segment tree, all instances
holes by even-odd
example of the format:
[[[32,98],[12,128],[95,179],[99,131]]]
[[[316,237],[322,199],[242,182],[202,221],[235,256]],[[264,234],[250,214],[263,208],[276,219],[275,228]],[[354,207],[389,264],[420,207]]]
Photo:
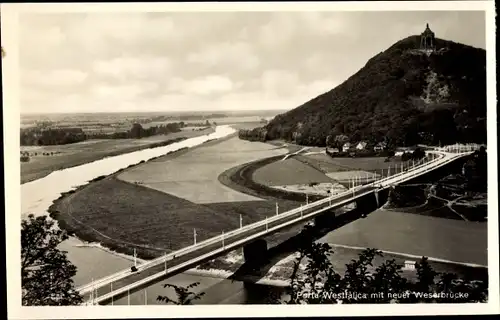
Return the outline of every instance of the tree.
[[[164,284],[164,288],[170,287],[174,289],[177,296],[177,300],[172,299],[167,296],[158,296],[157,301],[168,303],[171,303],[177,305],[191,305],[194,300],[198,300],[206,294],[204,292],[198,293],[189,290],[196,287],[201,283],[195,282],[185,287],[183,287],[170,284]]]
[[[141,124],[137,123],[134,123],[130,131],[130,134],[131,138],[135,139],[139,139],[143,137],[144,131],[144,130]]]
[[[83,300],[79,293],[75,290],[72,278],[76,273],[76,267],[67,259],[66,252],[62,251],[58,248],[59,244],[68,238],[66,232],[61,230],[54,226],[54,221],[48,220],[47,216],[34,217],[31,213],[26,220],[22,220],[21,242],[22,304],[26,306],[58,306],[79,305]]]
[[[331,135],[327,135],[325,143],[325,146],[327,149],[330,145],[332,137]]]
[[[350,303],[379,303],[452,302],[487,302],[487,284],[481,281],[474,281],[470,279],[459,279],[456,275],[448,273],[438,273],[432,269],[425,256],[416,265],[417,280],[413,282],[402,276],[402,266],[397,264],[394,259],[386,260],[376,268],[373,265],[373,261],[376,256],[383,257],[382,252],[375,249],[367,249],[361,252],[358,258],[346,264],[346,270],[343,276],[334,270],[329,257],[333,252],[332,247],[324,243],[311,243],[306,241],[300,247],[291,278],[291,283],[288,289],[289,299],[283,302],[287,304]],[[421,296],[417,293],[426,293],[430,292],[463,294],[456,295],[452,298],[430,298]],[[303,274],[299,276],[299,264],[307,258]],[[269,302],[274,303],[283,303],[277,296]]]
[[[444,143],[452,143],[456,141],[486,142],[486,83],[485,79],[486,51],[443,40],[440,44],[448,49],[430,57],[413,53],[419,46],[419,35],[403,39],[372,58],[359,71],[331,90],[315,97],[291,110],[277,116],[265,126],[269,131],[269,140],[281,139],[290,140],[294,132],[299,130],[296,124],[300,122],[306,128],[314,128],[314,130],[300,130],[302,136],[297,140],[302,144],[321,146],[329,134],[333,136],[343,134],[348,135],[351,141],[372,139],[377,142],[387,136],[390,148],[398,146],[411,146],[419,143],[433,144],[440,140]],[[435,71],[432,89],[428,92],[429,68]]]
[[[426,155],[425,151],[422,149],[418,147],[413,151],[412,156],[412,158],[415,160],[419,160],[425,157]]]

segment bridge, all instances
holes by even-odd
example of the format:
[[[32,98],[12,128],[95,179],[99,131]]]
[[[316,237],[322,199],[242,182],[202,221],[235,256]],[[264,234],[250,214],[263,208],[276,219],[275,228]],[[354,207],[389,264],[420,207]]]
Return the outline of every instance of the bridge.
[[[426,152],[427,156],[417,162],[411,161],[404,163],[384,177],[371,178],[367,177],[350,180],[350,188],[340,193],[332,195],[318,201],[307,203],[290,211],[279,213],[277,208],[276,212],[263,220],[244,226],[240,224],[240,228],[227,232],[223,232],[219,235],[192,245],[138,265],[135,271],[130,268],[120,271],[77,288],[88,304],[106,304],[140,289],[162,280],[190,269],[198,265],[239,248],[243,248],[244,259],[248,262],[259,259],[267,250],[267,244],[263,238],[282,229],[312,220],[320,224],[323,218],[333,215],[332,211],[354,202],[364,205],[368,202],[373,203],[373,211],[384,203],[379,199],[379,194],[395,185],[400,184],[437,169],[474,152],[472,146],[457,146],[453,148],[437,148]]]

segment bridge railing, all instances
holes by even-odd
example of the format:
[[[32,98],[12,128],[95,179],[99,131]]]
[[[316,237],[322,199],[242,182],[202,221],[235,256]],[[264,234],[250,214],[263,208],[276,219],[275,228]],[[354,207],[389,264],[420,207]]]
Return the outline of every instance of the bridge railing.
[[[401,171],[394,174],[372,182],[363,186],[375,186],[395,178],[412,171],[416,172],[422,168],[422,167],[426,166],[430,163],[438,161],[443,158],[443,154],[438,154],[438,157],[432,159],[428,161],[425,161],[426,158],[417,161],[417,163],[409,168],[407,166],[406,170]]]
[[[307,210],[334,200],[352,192],[353,188],[344,191],[323,199],[302,206],[288,211],[281,214],[271,216],[264,220],[258,221],[220,235],[210,238],[192,245],[176,252],[177,254],[188,253],[195,249],[199,246],[212,244],[229,238],[233,236],[252,229],[264,226],[268,223],[277,221],[294,214],[296,214],[304,210]],[[409,171],[403,171],[398,173],[381,179],[368,184],[369,185],[374,185],[384,181],[389,180],[404,174],[408,174]],[[413,166],[410,171],[413,171],[421,168],[432,162],[440,160],[443,156],[437,157],[429,161],[422,160],[422,164]],[[354,190],[359,188],[366,187],[367,185],[358,185]],[[418,174],[422,174],[419,171]]]
[[[421,175],[428,172],[432,170],[434,170],[435,166],[421,166],[419,170],[411,170],[404,173],[406,173],[404,181],[405,180],[409,180],[407,179],[417,175]],[[440,166],[450,162],[454,160],[458,157],[462,157],[461,156],[466,153],[462,153],[458,154],[455,154],[448,158],[444,159],[443,159],[444,157],[442,154],[440,158],[436,158],[430,161],[425,163],[426,165],[430,163],[431,162],[435,162],[443,160],[444,161],[441,163],[439,163]]]
[[[414,174],[409,176],[419,175],[432,170],[430,166],[423,171],[421,171],[423,167],[427,166],[429,163],[441,160],[443,156],[442,154],[441,157],[437,157],[429,161],[422,160],[422,164],[418,164],[410,168],[410,170],[402,171],[393,175],[377,180],[369,184],[361,185],[355,187],[325,198],[288,211],[281,214],[271,216],[264,220],[258,221],[220,235],[210,238],[176,251],[146,262],[138,266],[138,269],[141,270],[164,262],[175,255],[183,255],[195,251],[201,247],[213,244],[232,237],[248,230],[264,226],[267,224],[284,218],[329,202],[352,192],[360,188],[368,186],[374,186],[402,175],[414,171]],[[100,279],[89,284],[83,286],[79,288],[79,291],[86,291],[92,288],[97,288],[102,287],[107,282],[112,281],[116,278],[129,274],[130,270],[127,269],[122,271]],[[450,161],[454,159],[453,157]]]
[[[453,161],[457,158],[462,156],[466,154],[470,154],[474,151],[467,151],[469,152],[458,153],[451,157],[446,159],[438,165],[441,166],[442,166],[449,163]],[[435,169],[435,167],[428,167],[419,172],[418,175],[421,175],[431,171]],[[412,173],[409,176],[405,177],[405,181],[411,178],[416,175],[417,175],[416,173]]]
[[[220,247],[193,259],[172,267],[170,270],[175,271],[186,267],[210,257],[217,253],[226,252],[238,247],[245,243],[254,239],[259,238],[275,231],[283,228],[311,218],[318,213],[322,209],[309,213],[303,216],[301,216],[293,220],[288,221],[281,225],[275,226],[268,230],[253,234],[247,238],[236,241],[225,246]],[[148,277],[123,287],[119,288],[96,299],[95,302],[98,302],[108,300],[117,295],[122,294],[137,287],[164,276],[165,272],[159,272]],[[344,205],[350,201],[350,199],[346,199],[336,205]],[[367,190],[367,192],[356,195],[356,197],[361,197],[372,192]]]

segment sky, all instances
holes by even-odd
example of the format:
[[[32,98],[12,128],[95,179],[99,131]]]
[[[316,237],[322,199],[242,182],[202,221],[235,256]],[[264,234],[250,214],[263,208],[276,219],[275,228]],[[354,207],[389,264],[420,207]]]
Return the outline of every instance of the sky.
[[[19,35],[20,99],[21,113],[176,111],[292,109],[340,84],[366,64],[368,59],[405,37],[420,34],[428,22],[437,37],[485,49],[485,15],[482,11],[344,12],[152,12],[22,13],[19,18]]]

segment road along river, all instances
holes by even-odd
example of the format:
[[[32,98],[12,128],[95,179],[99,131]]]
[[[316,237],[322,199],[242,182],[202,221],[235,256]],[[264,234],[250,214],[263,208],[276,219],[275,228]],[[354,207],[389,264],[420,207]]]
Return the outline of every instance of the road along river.
[[[210,140],[222,138],[237,132],[231,126],[217,126],[215,132],[210,134],[188,139],[162,147],[147,149],[111,157],[74,167],[54,172],[43,178],[30,182],[21,185],[21,218],[25,219],[30,212],[36,216],[48,215],[47,211],[52,202],[63,193],[74,189],[99,176],[111,174],[130,165],[172,152],[180,149],[193,147]],[[81,246],[82,242],[73,237],[61,244],[61,248],[68,252],[68,257],[79,270],[74,278],[75,285],[79,286],[123,269],[133,265],[131,258],[108,251],[102,248]],[[200,282],[198,289],[207,293],[205,298],[198,303],[257,303],[264,298],[265,292],[275,289],[261,285],[245,286],[240,282],[231,281],[218,278],[183,273],[168,279],[167,283],[183,286],[195,282]],[[148,287],[147,291],[135,293],[130,296],[115,302],[115,304],[155,304],[157,295],[172,294],[172,290],[164,289],[162,283]]]

